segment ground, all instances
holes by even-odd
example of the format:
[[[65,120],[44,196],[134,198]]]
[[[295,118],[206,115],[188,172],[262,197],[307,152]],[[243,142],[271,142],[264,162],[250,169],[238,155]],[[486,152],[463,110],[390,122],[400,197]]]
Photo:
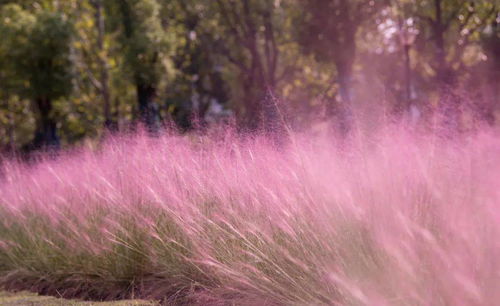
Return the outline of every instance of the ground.
[[[131,305],[140,306],[146,306],[157,305],[153,302],[144,301],[138,300],[132,300],[112,302],[86,302],[75,300],[69,300],[52,297],[42,296],[29,292],[23,292],[13,293],[0,291],[0,305],[5,306],[19,306],[23,305],[38,306],[86,306],[96,305],[97,306],[127,306]]]

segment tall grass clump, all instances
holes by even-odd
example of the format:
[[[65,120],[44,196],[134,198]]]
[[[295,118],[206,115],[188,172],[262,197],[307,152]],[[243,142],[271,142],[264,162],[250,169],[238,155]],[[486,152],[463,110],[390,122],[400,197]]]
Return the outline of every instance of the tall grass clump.
[[[42,293],[101,300],[140,298],[159,300],[167,304],[242,305],[495,305],[500,298],[500,142],[495,133],[489,132],[446,138],[407,132],[386,132],[360,141],[356,136],[339,144],[326,135],[292,135],[288,144],[277,147],[264,138],[240,138],[231,133],[214,136],[179,136],[172,134],[151,138],[143,136],[110,139],[97,149],[64,154],[29,166],[4,162],[0,188],[0,287],[12,290],[30,289]]]

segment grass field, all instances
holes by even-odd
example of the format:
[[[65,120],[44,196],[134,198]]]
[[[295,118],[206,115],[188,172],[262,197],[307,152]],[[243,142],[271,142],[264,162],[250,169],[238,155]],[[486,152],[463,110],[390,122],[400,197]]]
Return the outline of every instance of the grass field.
[[[340,143],[325,135],[292,135],[288,143],[277,147],[264,138],[241,139],[228,132],[202,137],[184,137],[168,135],[153,139],[141,136],[110,139],[96,150],[85,149],[45,160],[33,166],[4,162],[0,189],[0,286],[8,290],[30,290],[67,298],[98,300],[131,299],[158,300],[165,304],[232,305],[494,305],[500,298],[500,184],[500,141],[494,131],[448,137],[385,131],[368,138],[353,137]],[[3,295],[3,299],[24,299]]]

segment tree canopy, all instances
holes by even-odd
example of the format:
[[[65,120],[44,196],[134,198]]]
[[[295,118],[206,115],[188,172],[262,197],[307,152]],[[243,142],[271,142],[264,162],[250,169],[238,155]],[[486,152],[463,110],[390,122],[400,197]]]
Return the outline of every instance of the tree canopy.
[[[244,130],[278,131],[285,124],[292,128],[309,128],[312,122],[329,122],[346,133],[351,127],[353,118],[368,117],[377,111],[391,110],[401,118],[412,118],[424,126],[431,116],[443,113],[448,123],[459,129],[471,128],[470,119],[494,125],[499,112],[500,56],[500,4],[498,0],[383,0],[303,0],[110,0],[1,0],[0,6],[0,147],[9,150],[57,145],[68,145],[101,136],[107,130],[126,130],[141,122],[150,131],[159,132],[163,123],[173,122],[184,131],[219,122],[235,121]],[[463,113],[464,108],[470,109],[472,117]]]

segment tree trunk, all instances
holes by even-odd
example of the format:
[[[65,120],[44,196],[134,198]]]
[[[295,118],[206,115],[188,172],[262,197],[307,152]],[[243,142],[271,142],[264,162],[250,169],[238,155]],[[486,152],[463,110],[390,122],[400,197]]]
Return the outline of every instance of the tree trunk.
[[[159,110],[157,105],[154,101],[156,94],[156,90],[152,86],[146,85],[137,85],[137,94],[139,105],[139,109],[140,119],[145,126],[148,130],[150,132],[154,133],[158,132],[160,123]]]
[[[115,97],[114,100],[114,111],[112,117],[115,124],[115,127],[117,131],[120,131],[121,129],[121,122],[120,103],[120,99],[117,97]]]
[[[339,128],[342,135],[346,135],[352,130],[354,123],[354,117],[352,111],[352,62],[347,60],[340,60],[335,63],[337,69],[339,90],[341,99],[340,104],[337,109],[339,124]]]
[[[59,138],[57,134],[57,127],[56,123],[52,117],[51,113],[52,109],[52,100],[45,98],[38,98],[34,101],[39,111],[39,118],[37,124],[35,136],[33,142],[34,148],[51,149],[58,149],[60,146],[60,142]]]
[[[490,88],[491,86],[493,92],[491,106],[489,115],[492,126],[495,122],[495,114],[494,116],[495,111],[499,108],[500,104],[500,89],[498,85],[499,83],[500,85],[500,56],[497,54],[495,69],[491,72],[493,74],[490,79]]]
[[[497,18],[492,23],[493,35],[490,42],[488,47],[490,55],[491,61],[491,67],[489,71],[488,80],[489,86],[491,90],[491,96],[490,101],[488,104],[488,110],[486,115],[486,119],[491,125],[495,125],[495,113],[500,107],[500,86],[497,85],[500,84],[500,34],[499,36],[500,28],[500,10],[496,14]]]
[[[434,40],[434,44],[436,48],[435,59],[435,64],[437,68],[437,73],[436,73],[439,86],[443,89],[448,86],[451,81],[446,61],[446,54],[444,37],[445,27],[443,20],[442,4],[442,0],[434,0],[435,10],[435,19],[432,25],[432,28]]]
[[[244,86],[244,99],[245,109],[244,128],[249,132],[263,132],[267,134],[276,136],[285,133],[286,128],[278,106],[278,101],[275,95],[274,87],[258,77],[254,77],[259,80],[256,82],[245,82],[252,85]]]
[[[244,95],[243,99],[244,107],[244,115],[240,125],[248,132],[254,132],[260,129],[262,125],[262,109],[261,105],[263,104],[264,96],[257,87],[253,81],[249,80],[242,82],[245,84],[243,88]]]
[[[9,113],[8,116],[8,130],[7,130],[9,146],[9,150],[10,152],[14,152],[15,150],[15,141],[16,143],[15,130],[14,117],[12,113]]]
[[[491,59],[491,67],[487,74],[486,88],[485,89],[486,95],[483,99],[483,101],[478,101],[476,102],[480,119],[485,122],[491,126],[494,126],[496,122],[495,112],[499,109],[500,103],[500,89],[498,85],[500,82],[500,56],[496,55],[496,58]],[[500,51],[500,45],[499,43],[497,50]],[[498,42],[500,43],[500,39]]]
[[[105,58],[104,57],[104,46],[105,26],[105,22],[103,14],[102,0],[93,0],[92,4],[95,10],[95,18],[97,30],[97,45],[99,53],[98,58],[100,69],[100,86],[101,84],[100,92],[103,102],[103,106],[104,124],[107,129],[116,129],[116,123],[112,121],[111,110],[111,100],[109,88],[109,77],[108,66]]]
[[[446,54],[444,34],[447,26],[444,22],[442,0],[434,0],[435,10],[435,18],[432,29],[436,50],[435,61],[437,82],[439,97],[438,111],[442,127],[447,135],[449,132],[457,130],[460,124],[460,97],[454,94],[453,90],[455,80],[451,69],[446,61]]]
[[[444,41],[444,28],[442,10],[442,0],[434,0],[435,8],[435,19],[433,25],[433,29],[434,41],[436,49],[436,55],[437,75],[439,82],[446,82],[447,77],[446,68],[446,61]]]
[[[404,113],[408,112],[412,101],[412,96],[411,92],[412,88],[411,62],[410,53],[410,45],[405,43],[404,47],[404,51],[405,71],[405,99],[402,111]]]

